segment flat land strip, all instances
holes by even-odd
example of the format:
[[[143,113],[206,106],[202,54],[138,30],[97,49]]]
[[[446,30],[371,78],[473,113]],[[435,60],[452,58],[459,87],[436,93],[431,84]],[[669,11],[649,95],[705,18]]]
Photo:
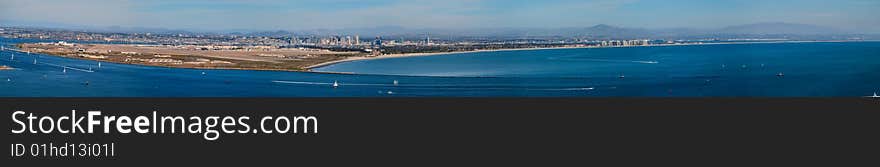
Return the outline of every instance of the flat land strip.
[[[27,43],[17,45],[22,51],[47,54],[66,57],[131,64],[186,68],[227,69],[268,70],[293,71],[304,71],[310,66],[326,62],[345,59],[349,57],[364,56],[362,52],[337,52],[319,49],[299,48],[247,47],[217,46],[178,46],[156,45],[108,44],[75,44],[58,42],[60,43]]]

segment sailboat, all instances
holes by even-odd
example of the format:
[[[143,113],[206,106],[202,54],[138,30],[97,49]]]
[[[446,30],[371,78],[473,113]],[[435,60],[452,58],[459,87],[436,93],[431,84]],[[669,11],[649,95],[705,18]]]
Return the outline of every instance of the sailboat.
[[[37,62],[37,59],[35,58],[33,62],[33,64],[35,64],[36,66]]]
[[[393,83],[394,86],[397,86],[399,82],[397,81],[399,80],[394,80]]]
[[[65,67],[67,66],[63,67],[63,73],[66,73],[67,69],[66,71],[67,67]]]
[[[335,80],[332,86],[335,88],[339,86],[338,82],[336,81]]]
[[[14,60],[14,56],[16,55],[12,54],[11,55],[10,61],[13,61]]]
[[[101,68],[102,67],[101,62],[98,62],[97,66],[99,67],[97,68]]]

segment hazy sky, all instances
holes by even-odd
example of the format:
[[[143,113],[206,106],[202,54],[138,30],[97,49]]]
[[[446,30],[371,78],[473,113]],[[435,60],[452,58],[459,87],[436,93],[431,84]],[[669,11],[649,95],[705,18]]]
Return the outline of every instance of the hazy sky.
[[[661,28],[689,27],[696,28],[715,28],[731,25],[764,22],[788,22],[820,25],[865,32],[880,32],[880,0],[313,0],[309,1],[257,0],[49,0],[0,0],[0,20],[13,22],[52,23],[74,25],[140,27],[211,30],[239,29],[262,30],[296,30],[320,28],[355,28],[385,26],[400,26],[414,28],[475,28],[508,27],[584,27],[599,24],[608,24],[628,27]]]

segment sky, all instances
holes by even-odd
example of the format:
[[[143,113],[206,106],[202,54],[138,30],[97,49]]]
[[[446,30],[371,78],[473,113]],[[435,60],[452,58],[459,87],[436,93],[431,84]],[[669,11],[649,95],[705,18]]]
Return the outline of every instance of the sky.
[[[307,1],[301,0],[0,0],[0,24],[43,24],[106,27],[114,26],[198,30],[293,30],[359,28],[393,26],[416,28],[544,28],[585,27],[601,24],[638,28],[718,28],[726,26],[767,22],[783,22],[819,25],[861,32],[880,33],[880,0],[311,0]]]

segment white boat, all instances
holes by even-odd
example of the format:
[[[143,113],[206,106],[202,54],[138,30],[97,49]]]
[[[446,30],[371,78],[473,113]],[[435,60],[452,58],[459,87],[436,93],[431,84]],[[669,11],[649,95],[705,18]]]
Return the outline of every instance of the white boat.
[[[620,79],[625,78],[625,76],[621,74],[620,76],[619,74],[619,78],[622,78]]]
[[[865,96],[863,97],[874,98],[880,98],[880,96],[878,96],[877,92],[873,92],[875,93],[871,96]]]
[[[339,85],[338,81],[334,81],[334,83],[332,85],[334,88],[339,86]]]
[[[399,80],[394,80],[393,83],[394,86],[397,86],[399,82],[397,81]]]
[[[206,75],[206,72],[201,72],[201,75]]]
[[[776,76],[780,77],[784,76],[784,73],[781,72],[776,75]]]
[[[33,62],[33,64],[37,64],[37,59],[35,58]]]
[[[99,67],[97,68],[101,68],[102,66],[101,62],[98,62],[97,66]]]
[[[16,55],[12,54],[11,55],[10,61],[13,61],[15,56]]]
[[[67,67],[63,67],[63,73],[66,73],[67,69],[66,71]]]

